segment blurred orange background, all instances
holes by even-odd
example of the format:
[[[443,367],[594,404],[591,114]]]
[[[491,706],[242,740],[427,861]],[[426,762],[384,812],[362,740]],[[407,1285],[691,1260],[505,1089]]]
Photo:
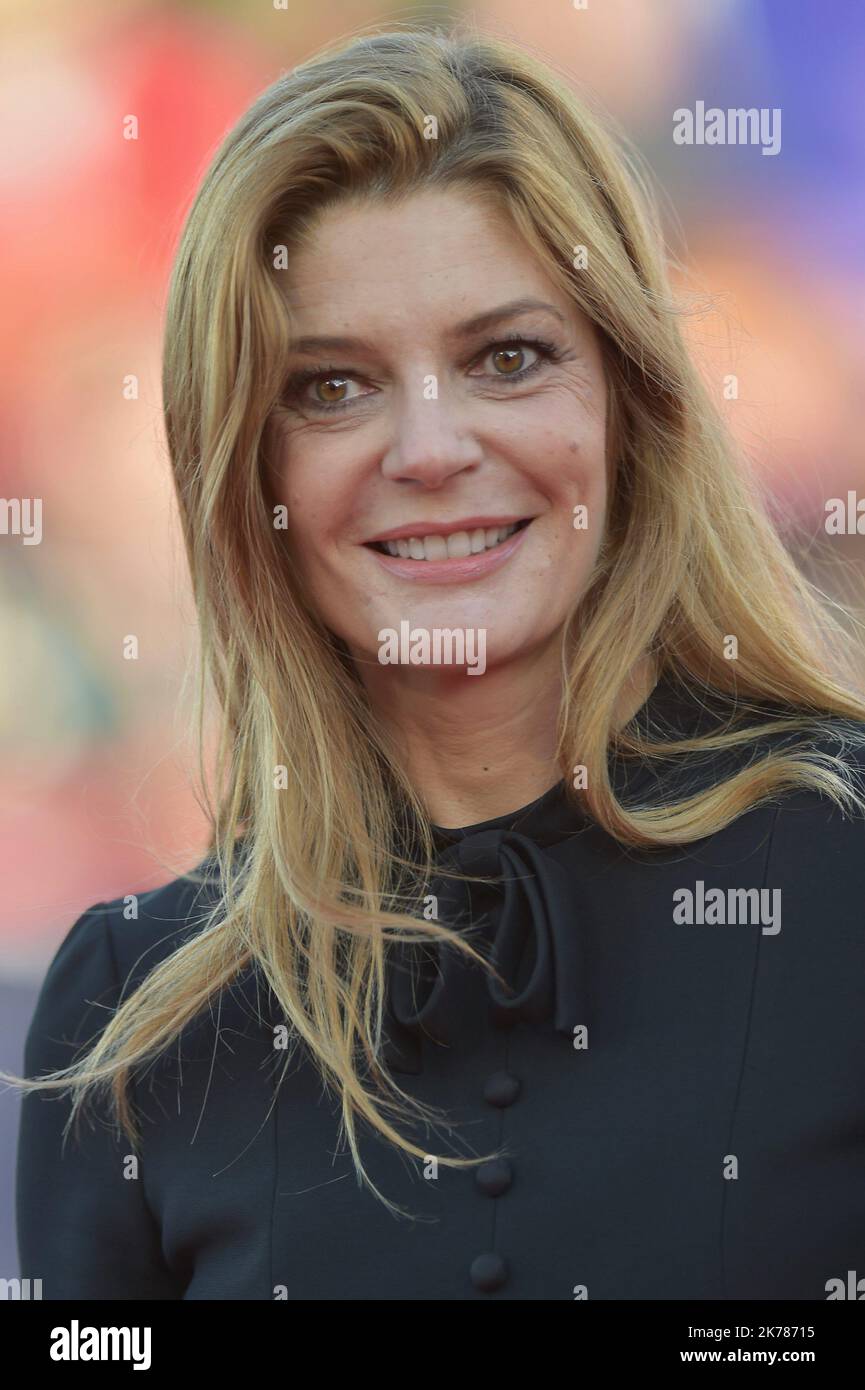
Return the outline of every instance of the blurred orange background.
[[[160,345],[166,288],[174,246],[196,186],[223,134],[264,86],[329,40],[371,23],[464,15],[547,56],[612,114],[649,160],[661,192],[671,247],[687,269],[676,278],[689,303],[688,334],[728,418],[799,543],[820,538],[826,498],[865,485],[859,413],[863,392],[863,137],[861,75],[865,53],[865,10],[857,3],[834,5],[829,19],[806,0],[590,0],[586,7],[560,0],[500,0],[473,7],[345,3],[154,3],[150,0],[6,2],[2,15],[2,287],[5,315],[0,382],[0,495],[43,499],[42,543],[0,534],[2,900],[0,904],[0,979],[29,1000],[53,950],[76,916],[91,903],[155,886],[197,861],[205,842],[204,820],[186,779],[195,754],[178,716],[179,683],[193,634],[192,609],[160,418]],[[754,146],[682,147],[672,140],[674,110],[700,99],[708,105],[777,108],[783,111],[783,148],[770,158]],[[848,536],[839,550],[858,567],[862,540]],[[125,635],[139,637],[139,660],[123,659]],[[722,400],[728,373],[739,377],[738,400]],[[138,117],[138,139],[123,138],[124,118]]]

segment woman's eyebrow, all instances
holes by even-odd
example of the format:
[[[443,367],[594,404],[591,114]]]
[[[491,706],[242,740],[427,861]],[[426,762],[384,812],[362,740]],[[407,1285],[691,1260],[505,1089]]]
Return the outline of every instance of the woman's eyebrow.
[[[531,312],[544,311],[551,313],[564,325],[567,321],[564,314],[553,304],[535,298],[521,298],[476,315],[458,324],[445,335],[452,339],[466,338],[486,329],[505,319],[517,317]],[[306,335],[290,340],[289,349],[300,354],[313,354],[325,351],[355,352],[372,350],[373,345],[358,337],[325,335]]]
[[[466,337],[493,326],[501,320],[539,311],[551,312],[563,325],[568,322],[561,310],[551,303],[531,297],[524,297],[509,302],[494,309],[478,314],[456,325],[448,336],[457,337]]]

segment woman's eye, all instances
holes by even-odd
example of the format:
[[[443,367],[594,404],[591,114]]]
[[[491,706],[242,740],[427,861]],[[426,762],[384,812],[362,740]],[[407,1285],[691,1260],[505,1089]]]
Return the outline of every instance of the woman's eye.
[[[522,345],[500,345],[495,347],[486,354],[485,360],[491,361],[493,365],[493,374],[504,376],[518,375],[522,371],[535,364],[526,361],[526,354],[534,352],[537,356],[537,350],[527,344]]]
[[[364,390],[358,385],[361,379],[332,368],[302,372],[289,381],[284,398],[289,405],[293,404],[322,412],[334,411],[350,407],[355,401],[376,393]],[[545,362],[557,360],[556,350],[551,344],[515,339],[491,344],[474,359],[474,363],[489,370],[473,371],[471,375],[503,380],[520,380],[542,367]]]
[[[325,377],[319,377],[310,384],[313,395],[313,403],[328,405],[339,404],[352,397],[342,393],[351,382],[351,378],[336,374],[332,374]]]

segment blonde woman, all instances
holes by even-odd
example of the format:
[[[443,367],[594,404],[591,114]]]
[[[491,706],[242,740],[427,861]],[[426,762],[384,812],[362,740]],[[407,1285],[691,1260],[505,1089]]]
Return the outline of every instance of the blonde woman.
[[[651,194],[632,157],[557,73],[513,44],[455,31],[405,30],[354,37],[279,78],[238,122],[215,157],[187,219],[172,278],[164,351],[164,415],[201,632],[200,700],[212,682],[223,715],[208,858],[194,871],[150,892],[92,905],[74,924],[50,967],[27,1039],[17,1192],[22,1276],[42,1277],[46,1299],[820,1299],[865,1256],[863,699],[843,660],[845,634],[796,570],[762,511],[683,345]]]

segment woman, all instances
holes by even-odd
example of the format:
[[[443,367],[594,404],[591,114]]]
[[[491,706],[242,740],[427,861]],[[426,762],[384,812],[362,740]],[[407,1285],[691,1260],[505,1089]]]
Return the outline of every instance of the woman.
[[[865,1264],[862,790],[865,704],[836,659],[843,642],[763,516],[684,349],[651,197],[628,157],[556,73],[503,41],[426,31],[373,34],[333,48],[281,78],[252,106],[219,150],[187,220],[173,273],[164,352],[164,414],[202,634],[201,699],[212,677],[224,713],[209,856],[197,870],[154,891],[92,906],[72,927],[49,970],[27,1040],[18,1199],[22,1275],[42,1276],[44,1297],[180,1299],[826,1299],[829,1281]]]

